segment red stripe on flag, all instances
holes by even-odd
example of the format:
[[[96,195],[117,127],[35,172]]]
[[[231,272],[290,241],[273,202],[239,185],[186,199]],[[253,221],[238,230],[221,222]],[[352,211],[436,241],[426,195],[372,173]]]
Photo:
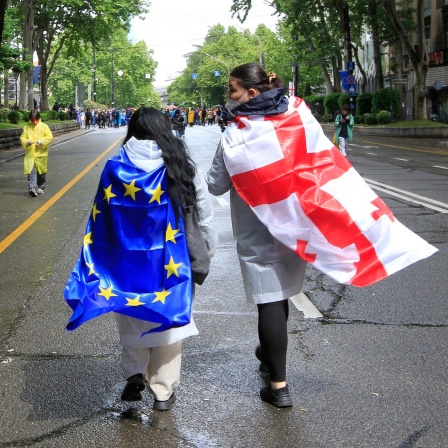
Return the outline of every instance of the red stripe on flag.
[[[376,207],[378,209],[371,213],[371,216],[377,221],[383,216],[385,215],[389,217],[389,219],[393,222],[396,220],[390,209],[387,206],[382,200],[382,199],[378,197],[370,203]]]
[[[279,202],[295,193],[305,213],[331,245],[342,249],[354,243],[360,255],[360,261],[356,263],[357,273],[350,283],[357,286],[365,286],[386,277],[387,274],[370,241],[366,238],[340,202],[320,188],[330,180],[338,178],[351,168],[350,164],[329,141],[329,150],[308,154],[305,131],[298,112],[290,114],[286,113],[283,117],[264,117],[268,120],[272,121],[284,154],[285,158],[260,168],[232,176],[232,180],[240,196],[252,207]],[[391,214],[386,205],[379,198],[373,202],[381,214]],[[297,247],[297,251],[306,261],[311,256],[305,252],[306,244],[301,242]]]
[[[307,262],[314,263],[317,255],[316,254],[308,253],[306,251],[306,247],[308,242],[304,240],[297,240],[297,246],[296,253]]]

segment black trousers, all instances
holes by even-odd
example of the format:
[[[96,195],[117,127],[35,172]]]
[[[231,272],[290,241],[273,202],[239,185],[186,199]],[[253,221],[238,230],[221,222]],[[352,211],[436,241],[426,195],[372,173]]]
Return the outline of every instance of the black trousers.
[[[281,301],[257,305],[259,318],[258,321],[258,329],[259,337],[263,358],[269,370],[271,381],[276,382],[286,381],[286,360],[288,339],[287,326],[287,322],[289,314],[289,307],[288,300]]]

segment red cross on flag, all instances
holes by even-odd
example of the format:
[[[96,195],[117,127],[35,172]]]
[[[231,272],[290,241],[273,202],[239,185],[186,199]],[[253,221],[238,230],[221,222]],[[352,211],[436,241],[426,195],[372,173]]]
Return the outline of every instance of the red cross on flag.
[[[434,254],[438,250],[398,221],[387,206],[367,184],[358,173],[325,135],[321,127],[303,100],[294,97],[289,99],[288,111],[279,115],[238,117],[226,129],[223,135],[224,160],[237,192],[254,211],[257,216],[268,228],[273,236],[314,266],[340,283],[358,286],[366,286],[385,278],[411,264]]]

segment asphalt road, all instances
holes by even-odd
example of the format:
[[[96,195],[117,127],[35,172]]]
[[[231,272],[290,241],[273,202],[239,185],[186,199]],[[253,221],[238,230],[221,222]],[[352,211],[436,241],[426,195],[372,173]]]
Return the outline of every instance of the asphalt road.
[[[448,142],[415,139],[355,138],[348,158],[390,207],[398,219],[439,249],[438,253],[372,286],[363,289],[339,285],[309,266],[303,291],[311,301],[304,313],[291,304],[289,328],[288,379],[295,405],[292,409],[280,410],[261,402],[258,394],[266,379],[259,373],[254,351],[257,340],[257,317],[254,305],[246,304],[231,228],[227,195],[213,199],[216,226],[220,241],[208,280],[197,291],[194,308],[200,335],[185,341],[181,383],[173,410],[163,413],[152,412],[152,399],[146,391],[142,402],[131,406],[119,400],[124,381],[121,374],[120,349],[113,316],[104,315],[69,333],[65,329],[70,312],[61,294],[78,255],[99,176],[106,159],[117,152],[125,130],[109,129],[87,133],[80,130],[63,143],[54,143],[50,156],[47,191],[34,199],[28,195],[20,151],[10,151],[0,166],[0,447],[196,447],[411,448],[446,448],[448,436],[447,302],[448,168]],[[217,126],[187,128],[186,140],[203,176],[209,167],[221,134]]]

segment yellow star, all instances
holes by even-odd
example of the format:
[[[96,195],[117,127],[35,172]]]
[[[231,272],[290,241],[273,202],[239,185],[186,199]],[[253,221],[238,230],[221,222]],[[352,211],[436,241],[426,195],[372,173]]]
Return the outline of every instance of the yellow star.
[[[84,245],[92,244],[93,242],[91,238],[92,234],[92,232],[90,232],[84,236]]]
[[[103,296],[108,300],[113,296],[117,296],[117,294],[114,294],[112,291],[112,285],[107,289],[103,289],[105,288],[100,287],[101,292],[97,294],[99,295],[97,296]]]
[[[150,203],[154,201],[157,201],[160,205],[160,199],[161,195],[165,192],[161,189],[161,184],[158,184],[157,189],[155,190],[149,190],[152,195],[153,195],[150,201],[148,202]]]
[[[176,264],[173,259],[173,257],[170,257],[170,259],[169,264],[164,266],[167,271],[168,271],[167,278],[168,278],[173,274],[179,277],[179,275],[177,271],[178,269],[182,264],[183,263],[180,263]]]
[[[92,209],[92,214],[93,220],[95,223],[96,215],[100,213],[101,213],[101,211],[97,209],[96,204],[95,202]]]
[[[103,188],[105,195],[103,199],[107,199],[108,204],[110,200],[110,198],[117,196],[113,193],[112,192],[112,184],[106,189],[107,188]]]
[[[94,263],[87,263],[86,261],[86,264],[89,268],[89,272],[88,274],[89,276],[95,273],[94,270]]]
[[[173,229],[171,225],[171,223],[169,223],[166,232],[166,242],[170,241],[176,244],[176,241],[174,237],[179,231],[179,229]]]
[[[165,304],[165,299],[169,294],[170,296],[171,292],[167,291],[163,288],[161,292],[155,292],[156,298],[152,303],[154,303],[158,301],[163,302],[161,303]]]
[[[135,179],[129,184],[127,184],[123,183],[124,186],[126,190],[124,196],[130,195],[133,199],[135,202],[135,194],[136,192],[141,190],[141,188],[136,187],[135,184]]]
[[[139,302],[140,296],[138,296],[133,299],[127,298],[125,299],[129,302],[125,305],[128,306],[135,306],[144,305],[144,302]]]

